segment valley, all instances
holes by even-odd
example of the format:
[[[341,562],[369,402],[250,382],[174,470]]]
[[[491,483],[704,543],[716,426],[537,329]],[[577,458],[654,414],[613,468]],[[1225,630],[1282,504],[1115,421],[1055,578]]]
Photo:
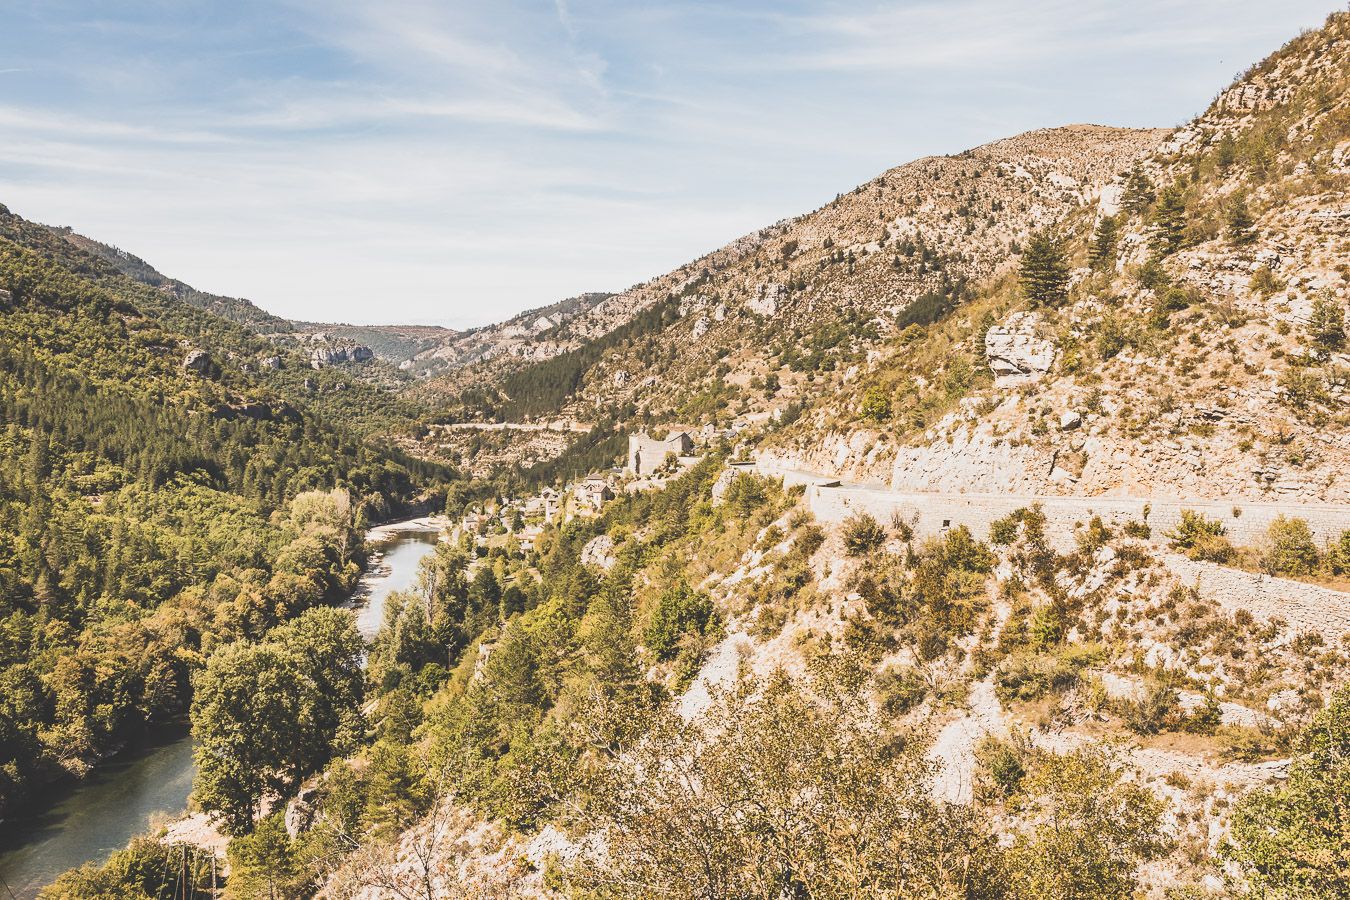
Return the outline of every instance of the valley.
[[[43,828],[0,858],[0,871],[19,898],[600,898],[881,897],[1244,900],[1346,896],[1350,889],[1343,796],[1350,765],[1350,74],[1350,14],[1339,11],[1244,72],[1196,117],[1172,129],[1068,124],[898,165],[826,202],[623,290],[579,294],[476,329],[297,322],[186,285],[121,249],[0,210],[0,815]],[[191,730],[131,761],[118,752],[189,721]]]

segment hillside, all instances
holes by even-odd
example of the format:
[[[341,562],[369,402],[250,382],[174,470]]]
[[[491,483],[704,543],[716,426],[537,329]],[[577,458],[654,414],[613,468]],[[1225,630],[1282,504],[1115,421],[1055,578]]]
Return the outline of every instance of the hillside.
[[[931,323],[971,297],[976,287],[1015,264],[1015,249],[1030,233],[1093,201],[1117,172],[1161,141],[1166,132],[1072,126],[1028,133],[952,156],[923,159],[891,170],[812,213],[764,228],[677,270],[594,304],[525,352],[488,359],[432,380],[422,391],[453,394],[449,407],[454,417],[609,419],[682,423],[693,426],[758,418],[833,392],[850,370],[907,325]]]
[[[306,364],[236,323],[142,280],[0,207],[0,484],[0,679],[0,817],[19,813],[35,789],[60,777],[81,776],[149,725],[182,719],[191,697],[191,678],[213,646],[260,631],[351,586],[363,524],[439,498],[453,473],[409,458],[333,418],[325,393],[357,394],[360,387],[335,375],[294,391],[287,376]],[[276,369],[258,364],[276,357]]]
[[[1344,190],[1347,184],[1346,47],[1339,18],[1324,31],[1298,39],[1220,94],[1209,109],[1118,176],[1099,201],[1068,216],[1052,233],[1068,254],[1068,293],[1050,303],[1033,303],[1011,278],[989,287],[955,315],[893,343],[858,374],[843,403],[817,408],[770,444],[779,463],[919,491],[1202,497],[1345,503],[1350,447],[1345,392],[1346,346],[1331,322],[1350,294]],[[866,395],[874,398],[872,416],[859,415]],[[1092,261],[1107,222],[1108,247]]]
[[[387,725],[352,778],[377,798],[395,747],[426,766],[420,805],[396,839],[379,834],[388,805],[367,806],[362,850],[319,878],[333,894],[370,897],[431,874],[445,889],[525,896],[846,896],[861,883],[885,896],[1338,897],[1348,882],[1335,855],[1346,839],[1332,800],[1344,775],[1350,535],[1345,336],[1350,16],[1338,15],[1246,73],[1193,122],[1175,131],[1050,130],[895,169],[817,212],[767,229],[616,298],[608,335],[525,368],[483,362],[437,382],[460,391],[458,413],[511,418],[738,425],[738,451],[754,461],[730,468],[715,442],[685,474],[629,487],[597,517],[546,529],[528,554],[493,551],[462,585],[429,579],[406,607],[453,619],[463,650],[442,685],[413,687],[412,727]],[[475,618],[487,581],[521,591],[520,613]],[[394,617],[375,665],[414,672]],[[380,697],[382,722],[410,722],[401,687]],[[499,392],[462,390],[470,377],[493,383]]]
[[[448,372],[449,383],[458,383],[465,377],[459,370],[479,364],[476,369],[487,367],[498,370],[527,366],[532,362],[549,359],[601,336],[606,330],[603,317],[598,325],[594,318],[611,294],[589,293],[525,311],[502,322],[451,335],[420,351],[402,368],[422,378]],[[430,391],[433,395],[444,392],[447,388],[433,383]]]
[[[262,691],[235,654],[281,655],[293,631],[211,655],[200,681],[214,687],[198,804],[229,840],[230,891],[247,897],[836,898],[1275,900],[1349,896],[1350,670],[1350,254],[1350,14],[1338,13],[1240,76],[1196,119],[1177,129],[1129,130],[1086,125],[1044,130],[897,167],[809,214],[772,225],[676,270],[612,296],[590,295],[450,339],[405,396],[417,399],[417,452],[462,463],[484,477],[444,501],[454,520],[410,587],[389,597],[362,689],[348,685],[338,712],[308,701],[313,664],[277,668]],[[162,861],[184,851],[163,834],[62,879],[46,896],[64,900],[125,887],[163,892]],[[189,378],[164,360],[112,373],[197,409],[261,386],[228,368],[218,381]],[[628,433],[645,428],[696,434],[654,467],[611,470]],[[96,321],[94,346],[125,347],[147,317],[92,297],[75,317]],[[327,717],[295,728],[319,748],[298,754],[281,727],[250,728],[292,693]],[[35,504],[24,472],[45,472],[47,456],[24,445],[3,469]],[[226,622],[263,590],[242,571],[204,595],[253,594],[223,605]],[[40,540],[25,540],[14,553],[49,587]],[[272,525],[300,529],[306,516],[276,497]],[[164,310],[204,332],[224,325],[175,305]],[[62,330],[29,353],[70,344]],[[310,487],[308,465],[284,482]],[[42,621],[38,598],[19,621]],[[158,340],[129,343],[153,358]]]
[[[107,262],[118,271],[189,305],[237,323],[259,333],[286,331],[290,323],[283,319],[265,311],[246,299],[226,297],[200,291],[176,279],[163,275],[148,262],[126,251],[85,236],[68,227],[53,227],[52,231],[80,250]]]

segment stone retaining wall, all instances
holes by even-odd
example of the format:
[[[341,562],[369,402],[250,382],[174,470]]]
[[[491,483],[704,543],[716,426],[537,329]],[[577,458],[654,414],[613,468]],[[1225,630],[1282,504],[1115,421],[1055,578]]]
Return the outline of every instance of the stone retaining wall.
[[[1178,554],[1166,554],[1161,558],[1167,567],[1183,584],[1196,587],[1202,596],[1212,599],[1230,613],[1242,608],[1262,619],[1278,617],[1289,623],[1291,636],[1306,631],[1316,631],[1329,635],[1350,634],[1350,594],[1292,580],[1267,576],[1209,563],[1193,561]]]
[[[834,487],[807,485],[807,501],[814,514],[823,521],[838,522],[857,512],[866,512],[886,524],[896,513],[911,525],[919,536],[928,536],[965,524],[978,538],[987,538],[991,523],[1015,510],[1040,504],[1047,517],[1047,534],[1062,550],[1072,545],[1073,531],[1076,524],[1085,524],[1096,514],[1109,525],[1118,526],[1128,521],[1146,521],[1157,538],[1178,524],[1183,510],[1193,510],[1223,523],[1228,537],[1237,545],[1252,544],[1262,537],[1273,520],[1280,515],[1305,519],[1319,544],[1338,539],[1342,531],[1350,530],[1350,507],[1324,505],[1094,497],[1023,496],[1002,494],[951,494],[906,493],[846,486]]]

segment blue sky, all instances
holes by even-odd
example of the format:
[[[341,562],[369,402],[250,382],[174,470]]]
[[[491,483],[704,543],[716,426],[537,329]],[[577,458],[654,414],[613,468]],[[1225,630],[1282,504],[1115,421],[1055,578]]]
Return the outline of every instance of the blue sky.
[[[1326,0],[1134,0],[896,0],[892,2],[701,2],[341,0],[3,0],[0,4],[0,201],[26,217],[78,230],[141,255],[165,272],[205,290],[248,297],[282,316],[332,321],[482,324],[586,290],[617,290],[672,268],[761,225],[813,208],[887,168],[926,154],[952,152],[1032,128],[1079,122],[1140,126],[1174,126],[1199,111],[1236,73],[1343,4]]]

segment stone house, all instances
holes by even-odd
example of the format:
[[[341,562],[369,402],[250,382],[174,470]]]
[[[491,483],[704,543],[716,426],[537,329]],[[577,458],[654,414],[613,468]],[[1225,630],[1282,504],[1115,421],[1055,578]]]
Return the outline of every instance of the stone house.
[[[680,457],[690,455],[695,445],[688,432],[681,431],[658,440],[645,433],[640,433],[629,436],[626,470],[640,477],[649,476],[662,466],[670,456]]]
[[[614,494],[603,477],[591,476],[576,486],[574,495],[580,510],[598,512],[606,501],[613,498]]]

